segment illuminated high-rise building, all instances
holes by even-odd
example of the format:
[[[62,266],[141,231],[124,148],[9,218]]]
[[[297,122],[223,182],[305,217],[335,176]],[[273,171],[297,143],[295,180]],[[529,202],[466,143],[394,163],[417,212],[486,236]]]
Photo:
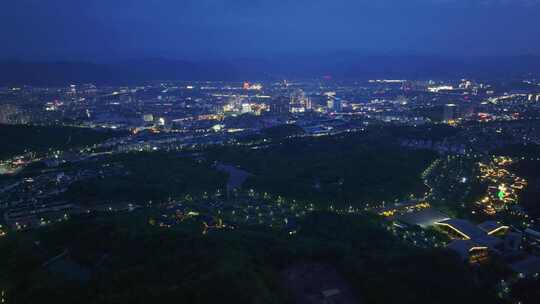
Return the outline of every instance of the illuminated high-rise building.
[[[327,99],[327,107],[329,112],[331,112],[333,110],[334,106],[334,99]]]
[[[241,107],[241,113],[243,114],[250,113],[252,111],[251,106],[251,104],[247,103],[243,103]]]
[[[307,97],[305,100],[305,108],[307,111],[311,111],[312,109],[312,102],[311,98]]]
[[[342,100],[339,98],[335,97],[335,95],[330,95],[332,96],[328,96],[327,103],[327,111],[333,113],[338,113],[342,111]]]
[[[290,98],[284,97],[285,96],[281,96],[276,98],[275,98],[270,106],[270,110],[272,113],[279,114],[286,114],[290,113],[291,106],[290,105]]]
[[[457,117],[457,105],[453,104],[446,104],[444,107],[443,119],[445,122],[449,122],[454,121]]]
[[[147,114],[143,115],[143,118],[144,122],[153,122],[154,120],[154,116],[151,114]]]
[[[342,111],[343,104],[341,98],[335,98],[334,103],[333,112],[338,113]]]

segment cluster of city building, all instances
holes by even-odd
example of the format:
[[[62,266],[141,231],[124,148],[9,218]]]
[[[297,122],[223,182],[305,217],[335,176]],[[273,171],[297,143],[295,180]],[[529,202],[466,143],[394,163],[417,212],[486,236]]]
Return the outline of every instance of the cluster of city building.
[[[71,215],[94,211],[111,212],[135,209],[135,204],[100,204],[90,211],[70,202],[51,199],[64,192],[73,183],[84,179],[122,174],[120,169],[114,167],[66,172],[54,169],[63,163],[76,163],[102,155],[138,151],[180,150],[189,147],[237,143],[239,138],[259,133],[264,129],[284,125],[295,125],[307,136],[323,136],[364,130],[372,126],[404,126],[409,128],[447,126],[456,131],[441,138],[426,138],[412,134],[396,135],[398,144],[409,149],[433,150],[443,155],[457,155],[472,157],[506,145],[519,144],[540,144],[540,84],[535,80],[522,81],[516,88],[489,81],[483,82],[464,79],[447,81],[376,80],[364,81],[334,81],[324,80],[247,82],[239,83],[215,82],[163,82],[127,87],[99,86],[89,84],[50,88],[34,87],[0,88],[0,124],[49,124],[105,129],[125,130],[125,136],[111,139],[87,149],[41,153],[28,153],[0,160],[0,174],[16,174],[21,168],[38,161],[51,169],[34,178],[25,178],[12,184],[0,183],[0,210],[3,215],[0,237],[5,235],[9,229],[20,230],[43,226],[69,219]],[[494,221],[486,221],[478,225],[466,220],[449,217],[429,204],[433,189],[425,197],[397,204],[337,210],[331,207],[330,211],[340,213],[374,211],[391,222],[388,228],[397,235],[418,246],[427,247],[447,246],[472,263],[481,263],[494,254],[509,258],[522,257],[510,264],[519,272],[537,271],[538,257],[530,253],[540,248],[540,233],[532,227],[520,229]],[[287,201],[282,199],[248,195],[242,200],[233,201],[224,199],[206,200],[196,208],[189,204],[172,201],[160,217],[149,219],[150,224],[168,228],[194,217],[202,221],[205,234],[214,230],[233,229],[238,225],[259,224],[284,228],[292,235],[297,232],[296,219],[314,210],[312,205]],[[506,169],[515,160],[507,157],[495,157],[490,162],[478,164],[481,182],[489,183],[488,192],[478,203],[488,217],[517,204],[519,193],[528,183]],[[435,227],[449,236],[450,242],[444,242],[422,230],[418,232],[410,227]],[[436,160],[421,177],[426,178],[441,160]]]
[[[514,162],[513,158],[501,156],[499,157],[495,157],[490,164],[478,163],[481,175],[479,177],[481,181],[489,183],[487,194],[478,202],[483,208],[484,212],[488,214],[493,215],[512,204],[517,204],[519,197],[519,192],[527,186],[527,181],[508,170],[508,166]]]
[[[402,80],[340,81],[311,80],[307,81],[286,81],[249,83],[201,82],[173,82],[153,83],[140,86],[126,87],[96,86],[91,84],[54,88],[21,87],[13,88],[0,88],[0,123],[61,123],[95,127],[120,128],[131,129],[145,127],[154,127],[161,130],[213,130],[213,126],[223,124],[228,128],[226,117],[247,114],[258,116],[263,123],[253,122],[253,126],[263,126],[293,120],[339,119],[344,120],[361,119],[367,122],[380,122],[417,125],[433,122],[453,124],[468,120],[477,121],[501,121],[523,119],[538,109],[540,97],[540,85],[527,90],[468,80],[450,81],[408,81]]]

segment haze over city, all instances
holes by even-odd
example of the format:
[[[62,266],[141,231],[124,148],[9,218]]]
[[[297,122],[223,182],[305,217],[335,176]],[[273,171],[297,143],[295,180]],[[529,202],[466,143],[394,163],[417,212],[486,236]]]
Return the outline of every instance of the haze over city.
[[[179,59],[213,60],[227,58],[271,58],[278,55],[315,55],[344,51],[373,55],[389,54],[394,55],[487,56],[539,54],[540,49],[540,30],[536,23],[540,12],[540,2],[532,0],[505,1],[501,0],[443,0],[379,1],[357,0],[309,0],[289,1],[237,0],[233,1],[217,0],[154,1],[138,0],[108,1],[104,0],[82,1],[53,0],[49,1],[19,0],[5,3],[1,12],[0,31],[4,43],[0,52],[0,58],[27,60],[123,60],[127,58],[164,57]]]

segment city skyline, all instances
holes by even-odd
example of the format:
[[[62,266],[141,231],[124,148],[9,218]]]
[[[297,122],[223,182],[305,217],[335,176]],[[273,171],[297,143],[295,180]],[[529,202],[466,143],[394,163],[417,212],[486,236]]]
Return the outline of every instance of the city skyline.
[[[70,0],[6,0],[0,11],[0,244],[0,303],[158,303],[417,304],[421,303],[540,304],[540,38],[540,0]]]

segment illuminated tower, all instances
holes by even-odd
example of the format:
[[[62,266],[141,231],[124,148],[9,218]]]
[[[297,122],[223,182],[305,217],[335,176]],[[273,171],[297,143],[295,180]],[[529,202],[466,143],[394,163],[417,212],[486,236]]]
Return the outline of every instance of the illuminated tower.
[[[457,107],[455,104],[446,104],[444,108],[443,119],[446,122],[451,122],[455,120],[456,119]]]
[[[308,111],[312,110],[312,102],[311,98],[307,97],[305,100],[305,109]]]

